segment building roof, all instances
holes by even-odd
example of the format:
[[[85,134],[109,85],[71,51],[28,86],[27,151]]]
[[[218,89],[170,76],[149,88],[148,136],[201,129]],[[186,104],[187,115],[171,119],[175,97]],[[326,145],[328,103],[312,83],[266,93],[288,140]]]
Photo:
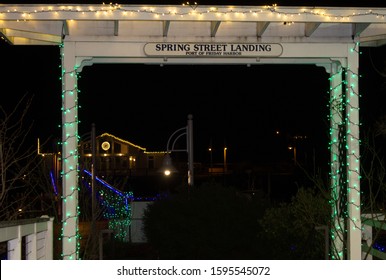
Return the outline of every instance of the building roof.
[[[78,39],[97,40],[132,41],[145,38],[162,39],[184,38],[187,42],[200,37],[200,41],[217,42],[248,41],[261,42],[302,43],[349,42],[356,38],[363,46],[378,46],[386,44],[386,8],[346,7],[282,7],[274,5],[260,6],[195,6],[177,5],[173,6],[163,5],[75,4],[56,4],[52,5],[42,4],[19,5],[3,4],[0,7],[0,34],[2,38],[12,44],[19,45],[60,45],[65,37],[70,36]]]
[[[134,144],[133,143],[118,137],[108,133],[104,133],[96,137],[101,138],[106,137],[113,138],[115,140],[128,145],[132,146],[141,150],[146,151],[146,148],[142,147],[138,145]]]
[[[100,134],[102,135],[97,136],[98,138],[107,137],[113,138],[115,140],[124,144],[126,144],[136,148],[140,150],[144,151],[144,153],[149,154],[164,154],[168,152],[166,151],[147,151],[147,148],[142,147],[131,142],[118,137],[111,134],[104,132],[106,133]]]

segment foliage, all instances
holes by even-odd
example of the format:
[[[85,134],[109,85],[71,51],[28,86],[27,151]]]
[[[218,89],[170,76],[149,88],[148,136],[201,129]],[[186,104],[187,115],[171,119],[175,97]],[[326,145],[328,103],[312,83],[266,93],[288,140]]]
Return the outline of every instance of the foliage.
[[[266,197],[247,197],[231,187],[224,187],[207,183],[188,194],[184,192],[156,202],[150,205],[145,212],[144,223],[144,231],[152,247],[157,250],[161,259],[325,259],[325,239],[330,217],[330,208],[327,200],[317,188],[300,188],[296,194],[289,203],[282,203],[277,206],[270,205]]]
[[[282,203],[277,207],[273,207],[267,210],[264,216],[260,221],[264,231],[260,232],[259,237],[270,245],[265,248],[267,259],[323,259],[325,253],[324,232],[319,230],[319,228],[327,227],[329,223],[330,209],[328,202],[316,188],[299,188],[298,192],[292,199],[290,203]]]
[[[266,206],[266,200],[259,198],[249,198],[239,193],[232,187],[224,187],[215,183],[204,183],[188,192],[180,192],[163,199],[156,201],[146,209],[144,217],[144,230],[147,238],[152,247],[156,249],[161,259],[255,259],[264,258],[261,252],[256,233],[261,230],[258,221]]]

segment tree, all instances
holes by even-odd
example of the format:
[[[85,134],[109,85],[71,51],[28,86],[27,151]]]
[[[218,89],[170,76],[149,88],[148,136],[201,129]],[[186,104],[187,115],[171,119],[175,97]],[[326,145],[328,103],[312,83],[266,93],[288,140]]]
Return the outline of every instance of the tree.
[[[372,248],[377,246],[378,241],[382,238],[385,226],[386,173],[385,156],[384,144],[386,133],[386,117],[382,117],[372,125],[362,132],[361,139],[363,139],[361,143],[361,182],[360,186],[361,190],[361,200],[362,228],[357,230],[362,230],[362,243],[368,239],[364,230],[363,225],[373,225],[372,229],[373,233],[371,238],[371,242],[367,242],[368,248],[364,258],[367,258]],[[330,202],[330,213],[334,218],[327,222],[326,224],[330,230],[330,258],[335,259],[345,259],[347,247],[347,222],[349,218],[347,211],[347,186],[345,185],[346,179],[342,177],[343,178],[339,184],[341,187],[339,193],[331,194],[332,189],[328,180],[323,180],[320,175],[315,176],[308,173],[303,168],[305,174],[325,200]],[[333,209],[337,210],[336,215],[332,215]],[[318,209],[316,203],[314,209]],[[330,189],[330,193],[326,191]],[[384,249],[385,244],[382,244]]]
[[[330,212],[328,201],[316,188],[300,188],[296,195],[292,198],[291,202],[273,206],[269,204],[268,199],[261,195],[247,197],[242,193],[233,188],[208,183],[197,189],[193,190],[191,194],[181,193],[153,203],[146,210],[144,218],[144,231],[151,246],[157,250],[161,259],[324,259],[326,252],[325,242],[326,232],[319,230],[326,228],[329,222]]]
[[[362,215],[367,216],[361,220],[366,224],[377,225],[372,227],[372,237],[365,255],[364,258],[367,258],[371,250],[384,234],[385,231],[381,229],[386,227],[385,223],[386,209],[386,175],[385,152],[384,145],[386,134],[386,116],[383,116],[376,121],[372,127],[365,131],[362,144],[362,166],[361,170],[362,180],[361,188],[362,192]],[[365,241],[368,237],[363,234],[363,238]],[[384,250],[386,244],[382,244]]]
[[[302,184],[290,202],[271,207],[264,207],[257,212],[259,217],[247,214],[241,210],[236,213],[244,213],[248,221],[259,220],[258,224],[250,223],[248,227],[255,235],[252,239],[238,232],[233,236],[241,236],[247,240],[249,245],[246,256],[251,256],[255,259],[325,259],[327,254],[330,259],[345,258],[347,244],[347,210],[347,188],[344,183],[344,179],[337,198],[331,193],[330,178],[325,178],[322,172],[311,174],[304,168],[297,166],[303,171]],[[238,209],[234,203],[245,203],[237,199],[230,199],[231,203],[226,202],[223,190],[217,192],[217,196],[204,194],[203,190],[208,191],[214,189],[209,186],[198,190],[188,197],[182,197],[181,194],[156,203],[149,208],[145,218],[145,231],[150,242],[160,253],[160,258],[231,258],[235,256],[229,249],[234,242],[216,242],[220,240],[226,241],[229,236],[217,234],[217,229],[221,232],[226,232],[232,235],[232,231],[223,230],[222,225],[239,219],[239,216],[219,208],[219,205],[232,205],[231,209]],[[374,248],[384,232],[385,224],[386,173],[384,142],[386,133],[386,118],[380,120],[362,136],[361,153],[361,213],[366,214],[367,218],[362,217],[362,224],[368,224],[377,225],[373,229],[372,241],[368,248],[367,255]],[[338,215],[333,216],[332,209],[339,209]],[[239,196],[237,192],[229,196],[235,198]],[[212,248],[218,255],[208,253]],[[215,237],[209,241],[208,234]],[[331,236],[332,232],[337,239],[333,240]],[[240,243],[236,248],[245,248]],[[214,203],[223,199],[223,203]],[[244,223],[239,223],[243,229]],[[219,193],[224,197],[218,198]],[[225,244],[225,249],[220,248]]]
[[[9,112],[2,106],[0,106],[0,210],[0,220],[12,220],[20,218],[30,218],[46,214],[50,215],[56,213],[52,197],[44,197],[52,193],[48,172],[44,172],[44,164],[43,157],[38,155],[36,147],[30,144],[30,140],[29,136],[34,123],[28,119],[28,115],[31,105],[33,97],[29,97],[26,93]]]
[[[183,191],[159,200],[148,206],[144,216],[144,231],[151,246],[158,251],[159,258],[166,259],[264,259],[264,255],[260,248],[260,244],[256,233],[260,231],[258,220],[263,214],[268,201],[263,198],[249,198],[242,194],[232,187],[227,187],[214,183],[205,183],[197,186],[188,193]]]
[[[292,198],[290,203],[282,203],[278,206],[267,209],[264,216],[260,221],[261,225],[264,230],[259,233],[259,238],[266,241],[267,246],[265,247],[267,259],[298,259],[302,260],[309,259],[325,259],[325,232],[319,230],[329,225],[330,209],[328,202],[317,188],[306,188],[300,187],[296,195]]]

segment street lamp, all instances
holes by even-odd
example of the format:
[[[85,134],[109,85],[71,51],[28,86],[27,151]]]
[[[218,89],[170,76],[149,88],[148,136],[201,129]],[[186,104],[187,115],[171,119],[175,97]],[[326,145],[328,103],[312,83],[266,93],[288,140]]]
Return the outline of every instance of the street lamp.
[[[295,165],[297,164],[297,156],[296,145],[292,146],[289,146],[288,148],[289,150],[293,150],[293,157]]]
[[[212,175],[213,171],[213,152],[211,147],[209,147],[208,150],[210,154],[210,166],[209,173],[211,173]]]
[[[188,186],[189,188],[194,186],[194,179],[193,156],[193,117],[190,113],[188,116],[187,126],[181,128],[176,130],[169,138],[167,142],[166,151],[165,158],[164,156],[162,169],[165,175],[167,176],[176,171],[176,170],[172,164],[172,161],[170,155],[171,152],[187,152],[188,158]],[[175,144],[182,136],[186,136],[187,144],[185,149],[174,149]]]

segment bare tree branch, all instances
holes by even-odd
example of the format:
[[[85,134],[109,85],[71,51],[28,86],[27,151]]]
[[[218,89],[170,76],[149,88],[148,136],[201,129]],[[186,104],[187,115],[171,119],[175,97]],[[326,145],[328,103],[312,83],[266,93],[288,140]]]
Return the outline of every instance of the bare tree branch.
[[[28,211],[32,214],[37,211],[37,206],[39,203],[40,193],[46,192],[49,187],[49,180],[46,179],[42,170],[43,158],[38,155],[35,145],[31,144],[30,133],[33,127],[33,122],[28,118],[33,98],[25,94],[15,105],[12,109],[8,111],[2,106],[0,106],[0,202],[0,220],[13,220],[26,215]]]

